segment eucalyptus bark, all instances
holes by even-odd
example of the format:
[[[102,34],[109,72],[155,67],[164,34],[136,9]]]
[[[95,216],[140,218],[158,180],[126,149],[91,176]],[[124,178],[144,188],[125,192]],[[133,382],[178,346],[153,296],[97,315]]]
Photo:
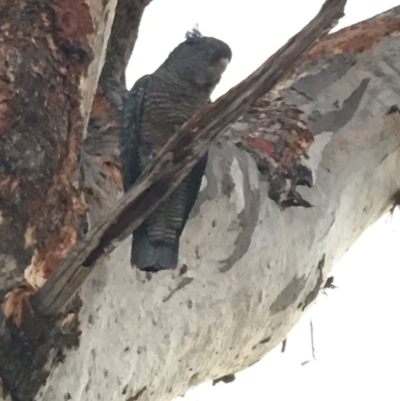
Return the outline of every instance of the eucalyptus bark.
[[[150,214],[181,182],[205,153],[212,142],[222,134],[224,129],[238,118],[251,103],[270,90],[291,70],[300,57],[304,55],[318,39],[324,37],[343,15],[343,11],[346,1],[327,0],[315,18],[275,54],[246,79],[215,102],[197,113],[173,135],[155,158],[153,162],[122,200],[97,224],[90,231],[70,253],[44,285],[32,298],[34,308],[39,314],[54,315],[60,313],[71,298],[94,268],[146,219]],[[296,193],[296,186],[312,176],[306,175],[296,162],[302,152],[296,152],[283,167],[280,178],[285,181],[283,176],[289,177],[292,184],[292,193]],[[279,199],[282,194],[282,185],[277,184],[278,179],[274,177],[274,187],[271,192]],[[307,146],[311,143],[312,135],[303,129],[301,137]],[[308,205],[298,194],[297,199],[299,204]],[[284,202],[292,204],[291,194]]]
[[[131,269],[129,262],[130,238],[118,247],[92,274],[78,293],[82,303],[78,317],[80,334],[74,349],[63,349],[64,363],[47,364],[46,384],[42,377],[36,385],[36,400],[70,399],[80,401],[96,399],[119,400],[170,400],[202,382],[234,373],[256,362],[282,340],[316,298],[334,264],[365,229],[389,209],[400,186],[399,174],[400,150],[398,93],[400,6],[387,13],[330,36],[312,49],[293,73],[274,90],[252,104],[212,147],[202,191],[183,235],[179,270],[150,275]],[[133,47],[134,36],[130,30],[125,44],[121,44],[119,72],[103,72],[93,106],[84,152],[75,158],[69,176],[63,176],[69,153],[56,153],[59,158],[52,169],[51,159],[45,159],[49,168],[29,178],[30,170],[22,170],[21,180],[32,181],[21,201],[30,197],[46,208],[46,188],[63,183],[54,192],[68,194],[69,199],[84,199],[89,205],[87,222],[91,226],[111,210],[122,191],[116,149],[124,87],[121,71],[127,62],[126,49]],[[62,121],[78,114],[78,125],[65,123],[55,135],[57,144],[74,144],[72,154],[79,154],[91,98],[101,69],[107,40],[100,39],[111,23],[105,14],[89,4],[91,17],[103,22],[97,42],[91,39],[84,47],[93,46],[93,56],[86,66],[97,73],[71,68],[75,92],[67,92],[70,82],[58,87],[66,102],[55,105],[54,116]],[[2,202],[2,229],[16,227],[17,253],[23,255],[31,209],[5,214]],[[7,258],[0,271],[10,281],[0,280],[4,293],[22,281],[24,269],[32,260],[24,254],[28,261]],[[84,209],[67,207],[59,225],[71,220],[71,234],[64,238],[76,238],[86,230],[80,226]],[[19,190],[14,182],[22,148],[16,147],[13,162],[5,172],[10,178],[7,195]],[[0,117],[0,130],[20,129],[22,139],[29,124],[23,119],[8,127],[13,117],[4,112]],[[30,269],[30,284],[39,284],[44,271]],[[15,111],[13,96],[25,96],[25,92],[9,95],[0,87],[8,97],[0,100]],[[47,266],[48,241],[43,241],[43,248],[34,247]],[[32,85],[43,84],[35,70],[26,72],[28,79],[39,79]],[[24,397],[14,388],[13,399],[33,399],[33,392]],[[37,15],[40,33],[47,26],[40,11]],[[57,14],[45,11],[57,27]],[[26,140],[20,142],[28,150],[37,149]],[[138,16],[146,3],[135,2]],[[71,251],[72,243],[68,243],[56,249]],[[294,204],[304,205],[304,200],[314,207],[287,207]],[[13,383],[6,383],[3,376],[4,387],[9,390]],[[314,185],[310,188],[299,188],[299,184]],[[37,61],[46,65],[47,56]],[[14,44],[4,47],[12,53]],[[42,231],[51,237],[55,231]],[[79,180],[81,165],[84,179]],[[96,38],[96,29],[88,37]],[[59,250],[56,257],[66,256]]]

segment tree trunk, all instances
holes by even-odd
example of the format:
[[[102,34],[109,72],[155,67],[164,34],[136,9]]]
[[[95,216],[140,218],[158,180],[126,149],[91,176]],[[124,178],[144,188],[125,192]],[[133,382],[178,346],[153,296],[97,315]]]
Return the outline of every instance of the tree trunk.
[[[400,187],[398,168],[400,160],[398,93],[400,10],[399,6],[387,13],[332,35],[312,49],[297,68],[279,87],[254,103],[212,148],[202,190],[182,238],[179,270],[149,275],[129,267],[130,238],[117,248],[87,280],[78,294],[82,304],[78,318],[81,334],[73,349],[65,351],[65,362],[46,365],[47,373],[22,392],[5,377],[3,366],[0,371],[5,387],[15,399],[32,400],[37,390],[36,400],[170,400],[202,382],[228,375],[253,364],[283,340],[321,290],[333,265],[368,226],[390,208]],[[97,9],[97,3],[71,2],[81,6],[64,10],[63,1],[47,7],[33,2],[18,8],[9,1],[0,7],[21,18],[23,35],[6,26],[6,17],[0,23],[4,39],[0,53],[1,207],[0,243],[2,296],[26,277],[31,286],[41,285],[86,229],[81,223],[86,201],[89,205],[88,224],[92,225],[111,210],[122,190],[117,158],[117,138],[121,117],[125,67],[137,33],[137,27],[146,2],[119,2],[116,17],[136,15],[136,27],[112,33],[107,59],[95,98],[83,154],[79,154],[91,101],[102,66],[115,2],[109,2],[104,9]],[[26,302],[16,295],[9,314],[17,321]],[[83,18],[84,31],[68,23],[78,17]],[[113,56],[120,61],[115,69],[109,66]],[[72,318],[77,323],[76,307],[70,307]],[[296,188],[300,184],[314,184],[312,189]],[[9,341],[2,328],[2,345]],[[35,87],[46,88],[36,95]],[[18,287],[21,292],[34,290]],[[44,356],[54,344],[50,342]],[[60,327],[68,326],[68,319]]]

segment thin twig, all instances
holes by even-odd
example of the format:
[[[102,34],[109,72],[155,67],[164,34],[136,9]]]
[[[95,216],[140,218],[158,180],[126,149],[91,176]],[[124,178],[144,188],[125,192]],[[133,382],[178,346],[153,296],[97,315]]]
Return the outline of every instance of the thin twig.
[[[313,359],[316,360],[315,354],[314,337],[314,332],[312,318],[310,320],[310,329],[311,339],[312,355]]]

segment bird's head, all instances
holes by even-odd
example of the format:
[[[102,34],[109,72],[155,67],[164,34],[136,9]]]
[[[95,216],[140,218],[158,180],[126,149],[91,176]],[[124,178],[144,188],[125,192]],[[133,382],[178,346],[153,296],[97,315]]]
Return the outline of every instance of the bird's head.
[[[222,75],[231,59],[232,55],[232,51],[228,45],[222,41],[212,37],[204,37],[196,28],[186,34],[186,40],[175,48],[163,65],[178,74],[180,78],[211,93],[220,80]]]

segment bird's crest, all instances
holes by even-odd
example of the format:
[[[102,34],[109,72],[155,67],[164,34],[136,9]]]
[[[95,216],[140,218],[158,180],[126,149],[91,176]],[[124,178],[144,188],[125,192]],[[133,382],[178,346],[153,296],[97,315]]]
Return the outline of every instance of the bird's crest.
[[[197,23],[190,32],[189,30],[186,34],[186,39],[189,40],[194,40],[203,38],[203,36],[199,30],[198,27]]]

